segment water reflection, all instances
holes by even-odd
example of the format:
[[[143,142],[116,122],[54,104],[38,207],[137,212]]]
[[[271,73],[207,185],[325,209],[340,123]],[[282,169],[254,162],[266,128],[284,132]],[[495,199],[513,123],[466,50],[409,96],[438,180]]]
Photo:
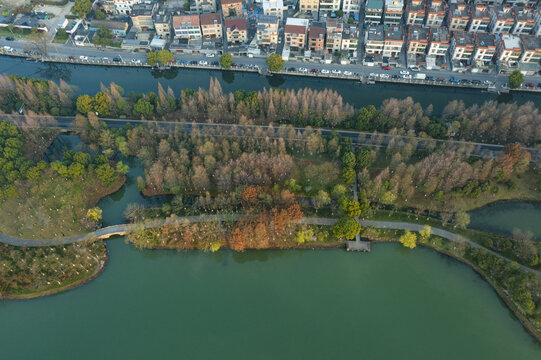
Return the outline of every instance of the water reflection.
[[[48,79],[57,81],[61,79],[67,82],[71,81],[70,80],[72,75],[72,71],[65,64],[57,63],[46,63],[46,66],[41,67],[36,71],[37,77],[42,77]]]
[[[231,84],[234,82],[235,78],[235,72],[231,71],[222,71],[222,80],[229,84]]]
[[[171,69],[159,70],[155,69],[151,70],[151,75],[156,79],[163,78],[169,80],[175,79],[178,76],[179,70],[178,68],[169,68]]]
[[[267,80],[269,85],[272,87],[278,87],[282,86],[285,82],[286,80],[284,76],[280,75],[273,75],[271,76],[267,76]]]

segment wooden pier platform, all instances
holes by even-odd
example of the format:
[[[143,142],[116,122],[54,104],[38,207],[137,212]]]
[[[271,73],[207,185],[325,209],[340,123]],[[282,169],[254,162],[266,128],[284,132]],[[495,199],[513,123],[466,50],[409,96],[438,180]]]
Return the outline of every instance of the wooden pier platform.
[[[354,240],[352,241],[347,241],[346,244],[346,250],[349,251],[356,251],[369,252],[371,251],[370,242],[371,241]]]

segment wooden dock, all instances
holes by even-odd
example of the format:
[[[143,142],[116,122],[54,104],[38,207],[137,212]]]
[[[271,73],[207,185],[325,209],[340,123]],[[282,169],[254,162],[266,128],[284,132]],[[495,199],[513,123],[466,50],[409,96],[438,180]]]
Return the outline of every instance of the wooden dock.
[[[349,251],[356,251],[369,252],[371,251],[370,242],[370,241],[357,240],[353,240],[351,241],[347,241],[346,244],[346,250]]]

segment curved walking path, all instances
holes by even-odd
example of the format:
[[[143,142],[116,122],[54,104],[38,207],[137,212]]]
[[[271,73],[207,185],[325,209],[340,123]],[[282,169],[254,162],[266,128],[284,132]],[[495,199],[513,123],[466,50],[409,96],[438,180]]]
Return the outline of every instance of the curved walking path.
[[[141,227],[141,224],[120,224],[102,228],[90,233],[69,236],[49,239],[25,239],[13,237],[0,233],[0,242],[15,246],[42,247],[70,244],[93,239],[106,239],[115,235],[125,235],[127,232],[136,230]],[[159,227],[166,223],[182,223],[214,221],[234,221],[240,218],[241,214],[222,214],[218,215],[202,215],[178,217],[171,219],[158,219],[147,222],[142,225],[145,228],[152,228]],[[359,220],[360,224],[365,227],[372,227],[382,229],[388,229],[405,230],[418,232],[424,229],[424,225],[405,222],[384,221],[376,220]],[[472,247],[485,249],[492,254],[505,260],[512,261],[504,256],[484,247],[473,241],[465,237],[455,233],[435,227],[431,227],[432,233],[433,234],[454,242],[468,244]],[[330,218],[302,218],[299,223],[311,225],[334,225],[338,219]],[[523,270],[536,274],[541,280],[541,271],[535,270],[523,265],[519,264]]]

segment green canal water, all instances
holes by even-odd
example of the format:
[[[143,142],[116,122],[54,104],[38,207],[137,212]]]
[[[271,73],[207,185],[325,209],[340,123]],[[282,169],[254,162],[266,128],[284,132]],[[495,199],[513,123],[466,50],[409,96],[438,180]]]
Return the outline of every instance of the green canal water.
[[[240,254],[225,250],[215,253],[137,250],[119,238],[108,241],[109,262],[101,276],[86,285],[57,295],[26,301],[5,301],[0,303],[0,339],[2,359],[232,359],[463,359],[541,359],[541,346],[523,328],[486,282],[465,265],[428,249],[420,248],[411,251],[395,244],[376,244],[370,254],[348,253],[340,249],[332,250],[250,251]],[[100,201],[107,225],[123,222],[123,211],[129,202],[159,203],[161,199],[145,199],[136,189],[136,178],[143,170],[132,160],[127,185],[117,193]],[[60,148],[78,148],[77,138],[62,135],[55,145]]]

